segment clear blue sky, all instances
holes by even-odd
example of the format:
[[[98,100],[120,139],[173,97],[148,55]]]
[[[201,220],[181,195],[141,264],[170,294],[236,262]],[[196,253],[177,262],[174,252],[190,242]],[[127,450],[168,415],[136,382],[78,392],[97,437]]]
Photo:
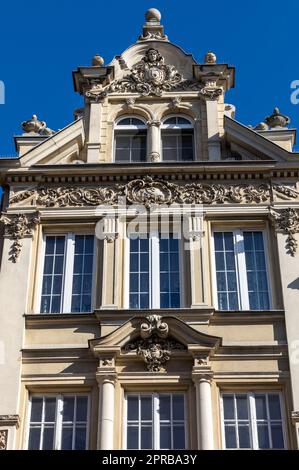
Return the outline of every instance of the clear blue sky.
[[[21,133],[20,123],[35,113],[53,129],[62,128],[73,120],[73,110],[82,105],[81,97],[74,93],[71,73],[77,66],[90,65],[94,53],[102,55],[107,63],[137,39],[144,21],[144,12],[150,7],[156,7],[161,11],[166,33],[171,41],[179,45],[186,51],[192,53],[197,60],[201,62],[206,51],[213,50],[216,54],[219,62],[226,62],[236,67],[236,88],[227,94],[226,101],[237,105],[237,119],[245,124],[255,124],[271,113],[274,106],[279,106],[282,112],[290,116],[292,120],[292,127],[299,127],[299,105],[292,105],[290,99],[290,82],[299,78],[298,39],[299,0],[277,1],[252,0],[248,2],[215,0],[211,2],[194,0],[184,1],[165,0],[147,1],[143,0],[129,1],[90,1],[53,0],[46,2],[11,1],[1,3],[0,52],[0,80],[4,81],[6,88],[6,104],[0,106],[0,155],[14,154],[13,134]]]

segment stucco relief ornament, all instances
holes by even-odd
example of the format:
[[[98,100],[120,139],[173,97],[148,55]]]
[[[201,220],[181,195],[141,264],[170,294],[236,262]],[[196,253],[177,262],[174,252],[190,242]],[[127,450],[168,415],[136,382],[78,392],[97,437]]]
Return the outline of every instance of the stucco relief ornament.
[[[149,177],[145,177],[144,179],[140,179],[134,180],[125,185],[119,185],[118,189],[123,192],[129,202],[133,204],[143,204],[147,209],[155,205],[170,204],[173,200],[173,194],[172,192],[174,185],[170,183],[162,181],[156,181]]]
[[[287,250],[291,256],[294,256],[296,252],[298,247],[298,243],[294,235],[299,232],[299,215],[298,211],[292,208],[288,208],[281,211],[276,211],[271,208],[270,210],[270,214],[276,225],[276,229],[287,235],[286,242],[286,246]]]
[[[13,241],[10,252],[10,258],[13,262],[17,261],[20,255],[22,246],[21,239],[33,235],[33,230],[36,225],[40,220],[38,213],[33,214],[19,214],[11,215],[3,214],[0,218],[0,222],[4,223],[5,229],[5,235],[12,238]]]
[[[147,317],[146,316],[146,321],[142,321],[140,328],[140,339],[131,342],[124,347],[124,352],[136,351],[136,354],[141,356],[146,364],[149,372],[157,372],[164,371],[164,366],[170,359],[173,350],[184,350],[185,346],[172,339],[168,338],[169,332],[169,325],[165,322],[163,322],[161,317],[157,315],[152,315]]]
[[[164,57],[159,52],[157,49],[151,48],[146,51],[145,56],[132,68],[130,73],[122,79],[114,81],[105,90],[106,93],[111,92],[119,92],[123,93],[130,92],[137,92],[144,96],[150,95],[161,96],[163,91],[170,91],[178,89],[193,89],[198,90],[202,87],[197,83],[189,80],[184,80],[182,76],[173,65],[166,65]]]
[[[7,446],[7,442],[8,430],[0,430],[0,450],[6,450]]]

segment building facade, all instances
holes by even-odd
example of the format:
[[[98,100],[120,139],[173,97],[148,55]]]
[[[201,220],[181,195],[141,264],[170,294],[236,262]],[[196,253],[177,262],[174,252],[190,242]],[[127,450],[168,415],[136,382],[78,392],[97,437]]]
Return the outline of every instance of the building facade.
[[[296,131],[288,127],[289,119],[277,110],[254,128],[235,121],[235,106],[226,103],[226,92],[234,86],[234,68],[218,62],[214,53],[207,53],[202,64],[167,39],[157,10],[149,9],[139,40],[107,64],[96,54],[91,66],[79,67],[73,74],[75,91],[83,95],[84,107],[76,111],[74,122],[55,133],[35,116],[22,124],[23,134],[15,137],[18,158],[0,159],[0,182],[3,188],[0,254],[0,448],[9,449],[299,449],[299,324],[298,320],[299,288],[298,238],[299,226],[299,154],[292,151]]]

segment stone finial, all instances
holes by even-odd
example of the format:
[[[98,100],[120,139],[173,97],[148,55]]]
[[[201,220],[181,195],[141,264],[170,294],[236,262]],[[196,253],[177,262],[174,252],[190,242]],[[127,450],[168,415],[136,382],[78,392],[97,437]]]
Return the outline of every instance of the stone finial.
[[[161,16],[160,11],[154,8],[149,8],[145,14],[145,18],[146,22],[143,27],[143,34],[139,37],[139,41],[152,40],[167,40],[167,36],[164,33],[164,27],[160,24]]]
[[[26,121],[22,122],[21,126],[24,132],[25,133],[35,135],[33,134],[44,135],[50,135],[54,134],[55,131],[52,130],[46,127],[46,122],[42,121],[40,121],[37,117],[37,115],[33,115],[32,118]]]
[[[104,59],[98,54],[97,54],[93,57],[92,62],[92,66],[103,66],[104,64]]]
[[[161,14],[160,11],[154,8],[151,8],[147,10],[145,14],[145,18],[147,22],[156,22],[160,23],[161,18]]]
[[[207,52],[204,58],[205,64],[215,64],[217,60],[217,58],[215,54],[213,52],[209,51],[210,52]]]
[[[286,116],[281,114],[278,107],[274,107],[273,114],[265,118],[265,123],[269,125],[272,128],[285,128],[290,122],[290,118]]]

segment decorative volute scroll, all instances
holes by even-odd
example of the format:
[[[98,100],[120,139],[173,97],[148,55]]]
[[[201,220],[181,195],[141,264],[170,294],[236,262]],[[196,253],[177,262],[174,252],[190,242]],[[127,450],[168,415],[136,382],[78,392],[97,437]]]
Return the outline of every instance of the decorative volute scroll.
[[[182,351],[187,348],[182,344],[169,337],[169,325],[165,322],[162,321],[162,317],[157,315],[151,315],[146,317],[146,321],[142,321],[140,325],[140,337],[128,343],[123,349],[124,352],[136,351],[136,354],[141,356],[146,364],[147,368],[149,372],[160,372],[165,370],[165,364],[169,361],[173,351]]]
[[[280,211],[275,210],[270,207],[270,213],[271,217],[275,224],[276,230],[281,232],[287,235],[286,242],[286,248],[290,255],[294,256],[296,252],[298,247],[298,243],[294,235],[299,232],[299,211],[295,209],[291,208],[284,209]]]
[[[174,203],[181,204],[217,204],[230,203],[234,204],[271,203],[275,195],[285,200],[299,200],[299,193],[295,190],[282,185],[266,183],[218,184],[197,183],[197,182],[179,185],[162,179],[157,179],[147,176],[130,181],[123,185],[118,184],[114,185],[97,187],[93,186],[73,186],[69,185],[59,186],[54,185],[40,186],[33,190],[20,191],[11,196],[10,201],[11,206],[26,202],[38,207],[66,207],[97,206],[103,204],[117,205],[120,198],[125,198],[126,204],[142,204],[148,208],[154,205],[170,204]]]
[[[17,261],[20,255],[22,246],[21,239],[32,236],[35,226],[40,222],[40,218],[37,212],[33,214],[14,214],[12,215],[3,213],[0,218],[0,222],[4,223],[5,229],[5,236],[13,239],[10,254],[10,258],[13,262]]]

